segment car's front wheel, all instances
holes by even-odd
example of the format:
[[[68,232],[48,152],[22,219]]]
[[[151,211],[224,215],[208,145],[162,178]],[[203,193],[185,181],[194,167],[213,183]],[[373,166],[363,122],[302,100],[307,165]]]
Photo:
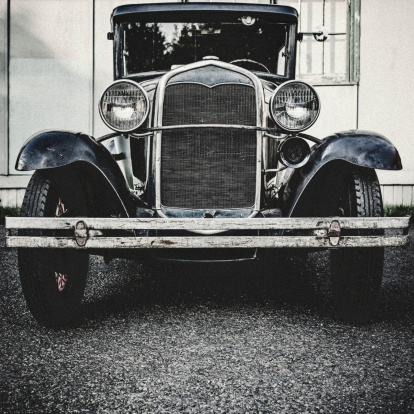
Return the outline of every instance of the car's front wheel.
[[[18,254],[19,269],[22,288],[29,309],[36,320],[41,324],[48,327],[62,327],[74,322],[79,313],[85,287],[88,269],[88,254],[82,251],[63,249],[43,249],[35,248],[20,248]],[[84,194],[80,182],[70,175],[66,176],[56,171],[48,170],[35,172],[32,177],[27,188],[21,210],[21,217],[34,217],[87,216],[87,208]],[[24,230],[22,234],[35,236],[47,234],[44,230]]]
[[[348,249],[331,250],[331,269],[334,304],[339,315],[344,319],[354,323],[366,323],[371,319],[376,309],[379,297],[383,272],[384,254],[384,248],[348,248]],[[370,169],[353,168],[342,177],[343,181],[339,185],[340,191],[334,203],[337,214],[353,217],[383,217],[383,208],[380,187],[375,171]],[[358,235],[365,235],[372,234],[372,231],[359,231]]]

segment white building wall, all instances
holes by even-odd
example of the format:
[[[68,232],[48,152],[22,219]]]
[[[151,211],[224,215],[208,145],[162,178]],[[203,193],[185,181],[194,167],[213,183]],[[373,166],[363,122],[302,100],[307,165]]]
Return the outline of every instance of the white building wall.
[[[11,0],[10,7],[9,116],[9,174],[20,174],[14,168],[16,158],[24,141],[36,132],[46,129],[57,129],[81,131],[92,134],[92,60],[93,52],[92,11],[92,2],[88,0],[31,0]]]
[[[0,0],[0,205],[20,205],[29,176],[15,171],[14,164],[18,151],[26,139],[39,130],[55,128],[76,130],[99,136],[109,132],[100,119],[97,109],[97,103],[101,93],[112,80],[112,42],[106,40],[106,34],[110,29],[110,14],[115,6],[134,2],[129,0]],[[412,156],[414,143],[411,137],[411,117],[414,107],[411,97],[414,81],[410,72],[414,64],[414,49],[411,44],[414,37],[414,27],[411,21],[414,14],[414,3],[401,0],[363,0],[361,8],[361,80],[359,86],[350,84],[318,84],[317,89],[322,101],[321,118],[308,132],[321,138],[334,132],[358,127],[382,133],[394,142],[400,151],[405,172],[379,173],[385,202],[397,204],[414,204],[414,160]],[[295,4],[298,0],[280,0],[280,4]],[[5,39],[8,32],[10,36],[10,50]],[[6,107],[8,91],[9,112]]]
[[[395,172],[378,172],[382,184],[393,185],[385,191],[386,200],[392,199],[394,204],[413,204],[412,187],[414,180],[414,138],[413,127],[414,101],[413,97],[414,83],[413,69],[414,65],[414,49],[413,45],[414,33],[413,19],[414,15],[414,2],[399,0],[362,0],[361,5],[361,72],[359,102],[359,128],[380,132],[392,141],[398,149],[401,156],[404,170]]]

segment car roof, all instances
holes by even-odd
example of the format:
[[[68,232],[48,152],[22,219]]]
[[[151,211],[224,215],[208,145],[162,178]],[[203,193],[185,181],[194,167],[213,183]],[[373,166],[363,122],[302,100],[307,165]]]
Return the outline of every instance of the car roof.
[[[230,17],[235,14],[240,15],[240,13],[247,14],[252,14],[258,17],[270,19],[273,21],[284,23],[293,23],[297,22],[298,15],[297,10],[289,6],[258,4],[235,3],[148,3],[146,4],[133,4],[120,6],[114,9],[112,15],[113,20],[117,22],[120,21],[136,20],[145,21],[154,21],[154,13],[157,13],[157,20],[164,19],[167,21],[177,21],[177,19],[184,18],[191,20],[192,16],[200,18],[200,13],[207,14],[213,21],[216,18],[223,18],[226,14]],[[176,16],[178,12],[180,17]]]

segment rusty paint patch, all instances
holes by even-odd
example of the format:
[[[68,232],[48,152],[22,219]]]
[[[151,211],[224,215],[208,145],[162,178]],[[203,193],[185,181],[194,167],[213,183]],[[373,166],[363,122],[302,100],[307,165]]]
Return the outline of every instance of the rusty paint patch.
[[[174,243],[173,241],[169,240],[160,240],[160,244],[163,245],[173,245]]]

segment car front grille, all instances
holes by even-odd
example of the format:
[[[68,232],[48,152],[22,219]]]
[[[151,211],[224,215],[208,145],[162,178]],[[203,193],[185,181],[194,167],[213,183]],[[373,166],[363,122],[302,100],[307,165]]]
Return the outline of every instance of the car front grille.
[[[207,128],[189,128],[166,131],[162,133],[161,156],[161,202],[163,206],[190,209],[227,209],[252,207],[255,203],[257,156],[257,138],[256,131],[248,130],[205,127]],[[180,83],[166,86],[163,111],[163,126],[201,124],[256,125],[257,121],[256,100],[256,92],[252,86],[240,84],[221,84],[211,88],[197,83]]]

